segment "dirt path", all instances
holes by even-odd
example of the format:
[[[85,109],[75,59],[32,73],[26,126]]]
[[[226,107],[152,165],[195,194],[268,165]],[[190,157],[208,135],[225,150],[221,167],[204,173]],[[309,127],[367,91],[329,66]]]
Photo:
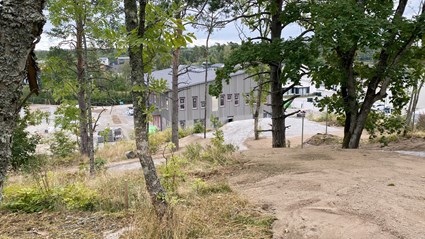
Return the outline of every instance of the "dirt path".
[[[416,238],[425,238],[425,159],[413,156],[368,149],[352,150],[343,150],[330,146],[283,149],[266,149],[259,147],[262,143],[247,141],[247,145],[250,150],[245,151],[243,157],[246,162],[242,170],[230,179],[231,184],[240,192],[253,202],[258,203],[266,210],[273,210],[277,219],[273,226],[274,238]]]

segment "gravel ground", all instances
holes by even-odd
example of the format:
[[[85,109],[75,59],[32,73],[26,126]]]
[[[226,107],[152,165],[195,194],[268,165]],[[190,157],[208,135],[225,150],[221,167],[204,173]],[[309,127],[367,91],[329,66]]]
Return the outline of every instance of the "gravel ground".
[[[224,134],[225,142],[239,147],[239,151],[248,150],[244,143],[248,138],[254,137],[254,129],[253,131],[254,119],[249,120],[244,120],[232,122],[228,123],[222,127]],[[301,137],[302,131],[302,118],[294,117],[290,117],[286,119],[286,125],[290,127],[286,131],[286,137],[289,139],[297,136]],[[325,133],[325,125],[320,124],[309,120],[304,118],[304,137],[314,135],[318,133]],[[270,129],[271,119],[269,118],[260,119],[260,126],[262,130]],[[328,127],[328,133],[339,132],[340,129],[332,127]],[[260,134],[260,137],[267,137],[271,138],[271,132],[264,132]],[[210,138],[214,137],[212,132],[207,133],[207,137]]]

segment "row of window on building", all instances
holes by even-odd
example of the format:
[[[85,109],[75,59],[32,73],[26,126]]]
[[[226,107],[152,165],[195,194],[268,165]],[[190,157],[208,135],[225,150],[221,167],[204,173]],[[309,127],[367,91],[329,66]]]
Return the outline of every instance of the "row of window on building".
[[[232,94],[221,94],[219,100],[219,106],[224,108],[226,99],[229,103],[230,102],[234,99],[234,106],[238,106],[240,101],[240,95],[239,93],[236,93]],[[179,100],[179,109],[181,110],[185,110],[186,108],[186,98],[184,97],[180,97]],[[192,109],[198,109],[198,96],[192,96]],[[249,93],[246,93],[245,101],[245,105],[249,103]],[[201,108],[205,108],[205,101],[200,101],[200,106]]]

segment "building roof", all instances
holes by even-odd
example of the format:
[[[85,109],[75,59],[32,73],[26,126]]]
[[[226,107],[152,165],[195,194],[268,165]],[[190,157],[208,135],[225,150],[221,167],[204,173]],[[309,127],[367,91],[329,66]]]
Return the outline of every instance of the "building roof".
[[[182,88],[191,86],[204,83],[205,81],[205,67],[201,66],[191,66],[181,65],[179,68],[179,72],[182,73],[179,77],[179,88]],[[160,70],[152,72],[150,75],[156,79],[163,79],[167,81],[167,86],[170,90],[172,86],[172,71],[171,67],[166,69]],[[221,64],[212,64],[208,69],[207,82],[211,82],[215,80],[216,74],[216,69],[224,66]],[[243,73],[243,71],[239,71],[231,75],[238,75]]]

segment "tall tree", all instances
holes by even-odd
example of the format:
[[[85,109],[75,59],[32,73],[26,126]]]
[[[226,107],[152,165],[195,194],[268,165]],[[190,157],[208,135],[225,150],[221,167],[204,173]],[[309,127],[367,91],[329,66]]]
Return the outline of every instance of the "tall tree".
[[[343,113],[345,117],[343,148],[358,148],[361,136],[369,113],[374,102],[384,99],[387,95],[387,91],[392,91],[392,98],[393,104],[399,103],[398,97],[405,95],[405,84],[403,74],[406,66],[402,63],[411,47],[423,34],[425,30],[425,3],[418,7],[418,14],[408,18],[406,10],[409,0],[390,1],[373,0],[369,1],[357,0],[343,0],[341,1],[320,1],[313,5],[310,22],[315,31],[314,40],[323,53],[323,63],[315,68],[314,79],[319,84],[323,83],[330,88],[338,88],[338,95],[331,99],[325,99],[324,103],[331,105],[330,109]],[[364,64],[356,59],[359,52],[366,52],[369,48],[376,52],[372,63]]]
[[[285,113],[288,107],[287,103],[293,100],[297,95],[284,100],[283,95],[293,87],[298,84],[302,76],[308,74],[310,70],[305,66],[310,64],[314,57],[314,53],[307,42],[309,39],[307,33],[312,30],[308,28],[297,37],[286,40],[282,38],[282,30],[293,23],[300,22],[309,11],[308,3],[304,1],[292,1],[274,0],[269,2],[258,1],[241,1],[240,12],[239,11],[234,19],[244,19],[248,24],[253,25],[265,24],[269,26],[270,35],[266,37],[262,36],[250,39],[242,44],[240,48],[233,52],[230,57],[226,60],[224,68],[218,71],[215,84],[210,87],[210,93],[216,95],[221,91],[222,85],[222,80],[230,80],[230,74],[241,68],[246,68],[246,66],[254,66],[260,63],[268,65],[269,71],[258,74],[269,74],[269,81],[262,82],[270,84],[270,90],[272,114],[272,147],[286,147],[286,133],[285,118],[297,112]],[[261,10],[253,13],[249,10],[254,7],[258,8]],[[290,87],[284,87],[285,84],[290,84]]]
[[[61,38],[66,42],[70,42],[70,46],[74,47],[76,55],[76,77],[78,81],[78,90],[77,97],[79,109],[79,132],[80,138],[79,142],[81,154],[89,156],[90,162],[90,173],[94,175],[94,156],[93,131],[91,105],[91,98],[92,86],[88,71],[88,39],[92,39],[99,42],[101,41],[100,37],[106,34],[100,34],[108,27],[115,26],[115,20],[118,19],[118,2],[111,0],[101,0],[95,1],[83,0],[79,1],[69,0],[50,0],[48,5],[49,11],[49,18],[55,27],[50,34]],[[108,34],[112,30],[106,30]]]
[[[149,152],[148,131],[148,87],[144,79],[145,69],[145,53],[144,55],[145,46],[151,39],[147,39],[147,31],[152,29],[147,29],[146,25],[147,7],[148,6],[147,0],[124,0],[125,16],[125,23],[129,38],[129,51],[131,71],[130,76],[133,88],[132,92],[134,111],[134,118],[135,136],[137,152],[140,162],[142,166],[147,189],[157,214],[158,218],[163,218],[167,210],[166,192],[161,183],[157,174],[155,166],[152,157]]]
[[[0,132],[0,203],[2,200],[2,193],[7,171],[11,157],[11,148],[13,132],[16,126],[16,119],[21,107],[22,85],[24,78],[37,78],[34,68],[33,55],[31,54],[34,50],[35,44],[39,41],[45,21],[43,14],[44,0],[4,0],[0,2],[0,127],[2,130]]]

